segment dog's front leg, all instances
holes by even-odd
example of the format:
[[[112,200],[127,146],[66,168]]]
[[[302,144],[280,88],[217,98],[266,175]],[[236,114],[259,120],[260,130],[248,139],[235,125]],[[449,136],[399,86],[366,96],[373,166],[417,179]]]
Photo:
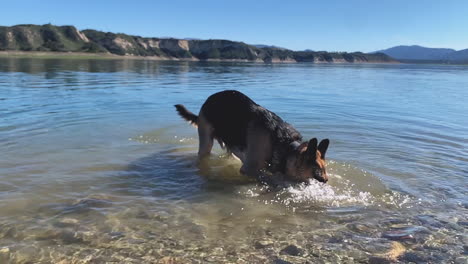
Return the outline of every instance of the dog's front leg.
[[[240,173],[247,176],[251,178],[257,178],[258,180],[258,176],[260,172],[260,170],[256,164],[249,163],[251,164],[245,163],[247,164],[243,164],[240,169]]]
[[[248,133],[247,142],[248,142],[247,149],[241,170],[241,174],[242,173],[250,177],[255,178],[261,181],[261,170],[266,168],[266,162],[271,156],[271,140],[268,132],[264,129],[260,127],[252,125],[249,129]]]

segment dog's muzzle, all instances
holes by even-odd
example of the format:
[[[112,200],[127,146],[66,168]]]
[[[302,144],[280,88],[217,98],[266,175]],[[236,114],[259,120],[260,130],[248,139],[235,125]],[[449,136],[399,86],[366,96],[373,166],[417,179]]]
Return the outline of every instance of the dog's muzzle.
[[[328,181],[328,177],[327,174],[322,172],[322,170],[315,170],[314,173],[314,179],[318,180],[320,182],[326,183]]]

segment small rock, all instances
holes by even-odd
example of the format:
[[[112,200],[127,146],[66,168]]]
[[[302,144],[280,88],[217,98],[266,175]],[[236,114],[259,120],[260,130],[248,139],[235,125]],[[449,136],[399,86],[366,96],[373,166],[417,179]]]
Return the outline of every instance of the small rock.
[[[158,260],[157,264],[180,264],[185,263],[183,259],[176,257],[171,257],[167,256]]]
[[[63,218],[54,224],[54,226],[63,228],[68,227],[72,227],[78,225],[79,221],[77,219],[71,218]]]
[[[109,233],[109,234],[112,240],[113,239],[117,239],[121,238],[125,236],[123,232],[114,231],[114,232]]]
[[[428,263],[428,259],[424,257],[425,256],[419,253],[413,252],[408,252],[404,254],[400,259],[404,260],[406,262],[423,263]]]
[[[141,210],[139,210],[135,213],[135,217],[137,218],[144,219],[149,219],[152,217],[148,214],[149,213],[145,211],[140,209]]]
[[[293,263],[285,260],[279,259],[275,259],[273,262],[273,264],[291,264]]]
[[[391,262],[387,259],[382,257],[372,256],[370,258],[369,256],[368,263],[371,264],[390,264]]]
[[[213,256],[209,256],[203,259],[207,262],[215,262],[218,260]]]
[[[0,263],[8,263],[10,258],[10,249],[7,247],[5,247],[0,249]]]
[[[106,197],[96,196],[90,196],[85,198],[77,200],[72,204],[72,206],[85,207],[99,208],[103,208],[112,206],[112,201]]]
[[[32,262],[37,259],[37,258],[39,254],[39,250],[36,248],[31,246],[27,246],[20,249],[14,254],[16,263],[27,263]]]
[[[223,252],[224,251],[222,247],[217,247],[213,249],[213,254],[216,255],[221,255]]]
[[[343,243],[343,239],[340,237],[331,237],[328,241],[328,243]]]
[[[280,254],[285,254],[294,256],[298,256],[302,255],[304,250],[294,245],[290,245],[284,248],[280,251]]]
[[[406,252],[406,249],[401,243],[397,242],[392,242],[391,249],[385,253],[387,259],[394,261],[398,261],[397,260],[400,256]]]
[[[348,257],[352,257],[356,262],[365,262],[365,261],[367,258],[367,256],[363,251],[359,250],[348,250],[347,253]]]
[[[367,243],[362,243],[361,246],[363,251],[368,252],[371,256],[375,256],[383,254],[391,250],[394,241],[389,240],[384,238],[379,238],[381,239],[376,239],[368,240]]]
[[[446,226],[450,227],[450,228],[455,230],[458,231],[463,231],[464,229],[462,225],[461,225],[459,221],[458,224],[450,222],[451,223],[447,223]]]
[[[56,229],[46,228],[48,229],[40,230],[36,233],[34,233],[37,240],[48,240],[60,238],[61,233],[60,232],[58,229]]]
[[[195,234],[202,235],[206,232],[206,228],[204,226],[196,224],[194,224],[189,227],[188,231]]]
[[[360,233],[371,233],[373,230],[369,227],[367,225],[356,223],[352,223],[354,224],[348,224],[347,227],[349,229],[352,231]]]
[[[461,256],[463,257],[457,257],[454,262],[456,264],[468,264],[468,257]]]
[[[320,258],[321,257],[321,253],[319,249],[316,249],[314,248],[310,250],[309,254],[314,257]]]
[[[397,241],[411,240],[415,240],[414,234],[419,233],[426,233],[427,229],[424,228],[419,226],[409,226],[407,227],[401,228],[385,231],[382,235],[382,237],[392,240]]]
[[[59,232],[59,236],[57,237],[60,239],[66,244],[78,243],[82,243],[83,242],[82,238],[77,236],[77,233],[71,231],[65,230],[67,231],[63,231]]]
[[[146,242],[145,240],[137,238],[130,238],[126,241],[130,244],[142,244]]]
[[[1,228],[3,229],[2,232],[4,234],[2,234],[4,238],[21,238],[21,233],[18,229],[17,227],[11,226],[12,227]]]
[[[416,217],[422,224],[427,225],[438,228],[442,227],[443,225],[442,223],[435,219],[435,217],[431,215],[420,215]]]
[[[256,241],[254,245],[256,249],[259,249],[271,246],[275,243],[274,242],[270,240],[258,240],[260,241]]]

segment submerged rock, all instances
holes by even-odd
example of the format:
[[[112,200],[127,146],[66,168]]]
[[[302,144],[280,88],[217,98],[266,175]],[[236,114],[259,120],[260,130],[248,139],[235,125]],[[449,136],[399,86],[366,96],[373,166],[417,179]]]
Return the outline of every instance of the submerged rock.
[[[115,232],[110,232],[109,235],[111,239],[118,239],[126,236],[125,235],[123,232],[113,231]]]
[[[112,206],[112,201],[99,196],[91,196],[89,197],[83,198],[76,201],[71,205],[75,207],[94,208],[104,208]]]
[[[347,256],[351,258],[353,258],[354,261],[359,262],[365,262],[366,259],[367,261],[367,256],[363,251],[354,249],[352,250],[348,250],[346,253]]]
[[[5,248],[0,248],[0,263],[8,263],[10,258],[10,249],[7,247],[3,247]]]
[[[462,257],[457,257],[454,262],[456,264],[467,264],[468,262],[468,257],[464,256],[460,256]]]
[[[396,261],[404,252],[405,254],[406,249],[401,243],[397,242],[393,242],[391,248],[388,252],[385,253],[386,258],[391,260]]]
[[[376,251],[372,251],[372,255],[368,260],[369,263],[388,263],[395,262],[406,252],[406,248],[400,243],[394,241],[389,244],[387,243],[376,246],[378,247],[372,248]],[[378,244],[377,240],[374,244]]]
[[[383,257],[375,256],[371,256],[370,258],[369,256],[368,263],[371,264],[389,264],[391,263],[390,260],[387,259]]]
[[[258,249],[265,248],[273,245],[274,243],[274,241],[270,240],[259,240],[254,243],[255,248]]]
[[[66,227],[74,227],[78,225],[79,223],[80,222],[76,219],[72,218],[65,218],[58,220],[55,224],[54,222],[54,226],[63,228]]]
[[[222,255],[224,251],[225,250],[221,247],[217,247],[213,249],[212,254],[215,255]]]
[[[13,262],[16,263],[31,263],[35,261],[39,258],[39,254],[40,252],[38,248],[30,246],[27,246],[20,249],[14,254],[14,258]]]
[[[298,256],[303,255],[304,251],[304,250],[300,248],[295,245],[290,245],[284,248],[280,251],[280,254],[285,254],[294,256]]]
[[[418,252],[408,252],[404,254],[400,259],[406,262],[421,263],[428,263],[428,261],[427,257],[424,256],[426,255]]]
[[[426,226],[434,227],[435,228],[439,228],[443,226],[443,224],[434,217],[436,216],[428,215],[420,215],[416,217],[421,223],[422,224]]]
[[[396,241],[413,241],[420,240],[422,239],[421,235],[429,233],[427,232],[429,231],[425,228],[420,226],[409,226],[405,227],[401,227],[383,232],[381,237]],[[415,236],[418,235],[417,237]]]
[[[382,234],[382,237],[392,240],[400,241],[405,240],[413,240],[414,238],[415,237],[411,234],[407,232],[398,230],[393,230],[391,231],[387,231]]]
[[[51,240],[60,240],[64,243],[67,244],[78,243],[82,243],[83,241],[81,237],[77,236],[77,233],[69,229],[47,229],[43,230],[40,230],[35,236],[36,240],[46,241]]]
[[[348,224],[347,227],[349,229],[352,231],[359,233],[372,233],[374,230],[368,226],[363,224],[357,223],[351,223],[353,224]]]
[[[277,258],[279,259],[275,259],[273,262],[273,264],[291,264],[293,263],[282,259]]]

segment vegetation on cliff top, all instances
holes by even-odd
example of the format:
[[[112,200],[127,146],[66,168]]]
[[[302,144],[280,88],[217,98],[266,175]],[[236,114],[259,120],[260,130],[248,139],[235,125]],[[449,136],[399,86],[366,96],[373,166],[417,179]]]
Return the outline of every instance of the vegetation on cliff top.
[[[232,60],[278,62],[284,61],[311,62],[395,62],[392,58],[382,53],[366,54],[358,52],[350,53],[303,51],[294,51],[270,46],[258,47],[240,42],[225,40],[185,40],[169,38],[147,38],[119,33],[104,32],[90,29],[81,31],[72,26],[56,26],[48,24],[45,25],[18,25],[10,27],[0,27],[0,51],[35,51],[103,53],[107,54],[157,57],[164,59],[215,60]]]

